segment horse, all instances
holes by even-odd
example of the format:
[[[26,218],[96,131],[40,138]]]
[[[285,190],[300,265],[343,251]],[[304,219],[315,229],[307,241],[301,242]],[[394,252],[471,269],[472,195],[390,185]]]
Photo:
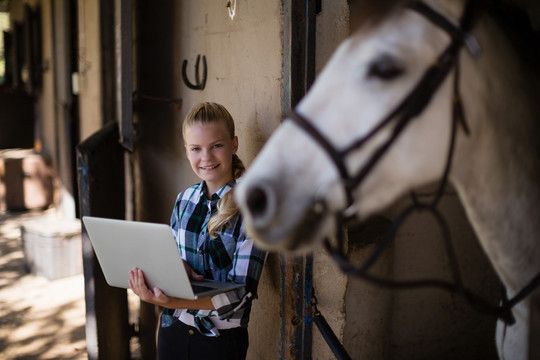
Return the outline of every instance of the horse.
[[[400,4],[386,14],[384,18],[365,23],[339,46],[302,100],[269,139],[251,165],[235,190],[235,198],[249,230],[260,246],[270,249],[302,251],[320,245],[329,236],[339,232],[340,219],[351,217],[364,219],[385,209],[404,194],[446,178],[454,186],[483,249],[511,298],[527,286],[540,273],[540,129],[537,73],[494,15],[474,8],[481,2],[461,0],[424,0],[411,6]],[[497,322],[496,340],[499,357],[507,359],[526,359],[528,346],[530,297],[524,296],[510,311],[516,323],[508,326],[502,319]]]

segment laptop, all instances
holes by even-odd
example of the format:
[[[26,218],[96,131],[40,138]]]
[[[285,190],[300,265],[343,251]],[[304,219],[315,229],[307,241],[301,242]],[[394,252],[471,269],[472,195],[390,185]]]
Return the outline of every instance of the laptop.
[[[86,229],[98,260],[107,282],[110,286],[129,289],[129,271],[136,267],[143,270],[148,288],[158,287],[167,295],[191,300],[214,295],[244,286],[243,284],[209,280],[195,281],[190,281],[186,271],[176,242],[169,225],[84,216],[82,220]]]

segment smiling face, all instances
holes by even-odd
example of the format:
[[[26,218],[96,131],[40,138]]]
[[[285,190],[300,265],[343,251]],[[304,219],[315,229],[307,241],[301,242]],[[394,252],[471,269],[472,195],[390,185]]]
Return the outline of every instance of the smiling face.
[[[238,140],[236,136],[231,138],[224,121],[216,121],[207,123],[195,123],[188,126],[184,129],[184,136],[186,152],[187,157],[193,170],[198,177],[205,181],[208,187],[209,195],[213,194],[223,186],[233,179],[232,170],[232,155],[236,153],[238,146]]]

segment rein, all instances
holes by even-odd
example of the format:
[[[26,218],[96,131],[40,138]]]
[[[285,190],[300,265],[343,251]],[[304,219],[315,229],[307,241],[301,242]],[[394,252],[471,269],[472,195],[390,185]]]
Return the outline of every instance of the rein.
[[[465,45],[473,57],[479,55],[480,49],[476,40],[470,33],[479,13],[479,0],[469,0],[466,4],[458,27],[434,10],[422,2],[412,2],[408,8],[422,15],[449,34],[452,41],[438,57],[436,62],[428,68],[409,94],[367,134],[343,149],[338,149],[305,117],[295,110],[288,117],[322,147],[333,162],[340,175],[346,198],[346,206],[342,212],[336,213],[336,246],[327,237],[325,247],[344,273],[356,276],[384,287],[405,288],[436,287],[463,296],[470,305],[479,312],[491,314],[510,325],[516,322],[510,309],[540,285],[540,273],[529,284],[510,300],[503,296],[502,305],[497,308],[464,287],[451,239],[449,227],[437,207],[448,181],[454,150],[458,127],[461,126],[465,133],[469,135],[469,130],[465,117],[459,91],[459,81],[460,71],[458,59],[461,48]],[[452,123],[448,153],[444,170],[434,199],[427,203],[420,202],[415,194],[411,193],[413,203],[402,212],[362,265],[356,266],[350,263],[345,252],[343,230],[345,224],[347,211],[354,203],[354,191],[374,168],[408,124],[428,106],[433,96],[453,68],[454,69]],[[412,281],[396,281],[382,278],[369,274],[368,271],[391,241],[402,224],[414,211],[429,211],[439,226],[448,257],[453,282],[436,279],[423,279]],[[380,131],[394,123],[388,139],[376,148],[365,164],[355,174],[351,173],[345,164],[344,157],[361,148]],[[314,207],[314,211],[321,213],[325,208],[325,203],[317,202]]]

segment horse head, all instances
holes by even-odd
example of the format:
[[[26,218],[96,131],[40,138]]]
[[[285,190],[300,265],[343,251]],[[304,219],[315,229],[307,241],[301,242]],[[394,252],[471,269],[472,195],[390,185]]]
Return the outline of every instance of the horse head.
[[[453,76],[443,76],[433,94],[422,94],[428,99],[419,105],[402,105],[425,77],[427,70],[439,61],[452,42],[450,34],[416,9],[408,7],[398,7],[389,14],[385,21],[365,25],[340,45],[307,94],[297,106],[294,112],[271,137],[253,163],[236,190],[236,198],[250,230],[263,247],[290,250],[312,247],[337,229],[333,214],[339,213],[354,214],[365,218],[389,205],[403,193],[441,178],[450,142],[451,119],[454,91]],[[452,22],[457,22],[463,7],[458,1],[442,8],[431,5]],[[413,112],[407,125],[396,136],[396,128],[401,127],[399,118],[403,112]],[[456,70],[449,66],[447,73],[451,74]],[[392,145],[386,147],[391,138]]]

